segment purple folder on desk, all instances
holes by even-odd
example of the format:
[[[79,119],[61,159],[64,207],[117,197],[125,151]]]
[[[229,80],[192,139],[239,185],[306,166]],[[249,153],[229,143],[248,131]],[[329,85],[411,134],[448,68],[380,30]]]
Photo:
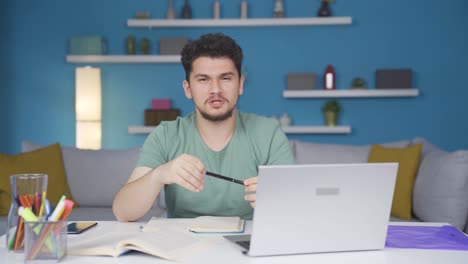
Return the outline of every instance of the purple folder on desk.
[[[453,226],[446,225],[437,227],[431,226],[388,226],[386,242],[385,246],[389,248],[404,248],[427,249],[461,250],[468,250],[468,236]]]

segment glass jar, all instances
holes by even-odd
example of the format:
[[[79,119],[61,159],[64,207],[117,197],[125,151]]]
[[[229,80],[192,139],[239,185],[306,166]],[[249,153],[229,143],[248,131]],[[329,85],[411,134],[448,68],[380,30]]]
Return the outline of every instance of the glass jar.
[[[150,42],[148,38],[142,38],[140,42],[141,50],[142,54],[148,55],[149,53],[150,55]]]
[[[136,53],[136,39],[133,35],[129,35],[126,39],[125,45],[126,47],[126,53],[129,55],[135,55]]]
[[[11,203],[8,216],[6,238],[6,247],[8,251],[12,251],[19,252],[24,250],[24,234],[25,230],[23,220],[18,214],[18,208],[21,206],[30,208],[38,218],[41,218],[44,213],[44,204],[46,197],[48,175],[44,174],[19,174],[10,176],[11,198]]]

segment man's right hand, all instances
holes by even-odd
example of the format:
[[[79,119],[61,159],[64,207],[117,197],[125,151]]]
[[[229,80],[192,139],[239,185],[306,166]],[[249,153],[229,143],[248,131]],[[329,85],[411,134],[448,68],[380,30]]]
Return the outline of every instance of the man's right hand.
[[[193,156],[187,154],[183,154],[178,157],[164,164],[159,167],[160,171],[159,172],[162,178],[162,182],[165,184],[177,184],[191,191],[196,192],[200,192],[203,188],[204,176],[206,172],[204,165],[199,159]]]

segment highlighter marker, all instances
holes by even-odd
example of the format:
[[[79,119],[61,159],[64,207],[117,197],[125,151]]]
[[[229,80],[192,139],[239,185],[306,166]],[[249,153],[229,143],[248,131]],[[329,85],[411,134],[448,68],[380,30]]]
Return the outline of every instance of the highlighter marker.
[[[39,220],[35,214],[34,214],[30,208],[24,207],[19,207],[18,212],[19,215],[23,218],[25,222],[38,222]],[[38,235],[41,230],[41,226],[36,224],[36,225],[33,230]],[[31,227],[34,227],[32,226],[34,225],[30,224]]]
[[[31,209],[26,207],[26,208],[21,206],[18,210],[18,213],[25,221],[30,222],[37,222],[38,220],[37,216],[33,213]]]
[[[59,205],[62,204],[61,206],[63,206],[63,203],[66,197],[67,196],[63,195],[62,196],[56,206],[54,210],[51,214],[49,214],[46,220],[49,221],[57,221],[53,219],[56,219],[51,217],[54,216],[55,213],[55,218],[58,213],[57,209],[59,209]],[[60,210],[62,210],[61,208]]]
[[[63,200],[61,199],[54,210],[52,214],[48,219],[48,221],[58,221],[60,217],[63,212],[65,204],[65,200]]]

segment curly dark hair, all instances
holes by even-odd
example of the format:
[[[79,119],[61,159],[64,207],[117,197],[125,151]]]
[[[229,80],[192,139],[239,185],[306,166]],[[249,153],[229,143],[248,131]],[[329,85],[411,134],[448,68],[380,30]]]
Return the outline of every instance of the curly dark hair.
[[[192,70],[192,65],[195,60],[200,57],[220,58],[225,57],[231,59],[234,63],[238,72],[239,78],[241,77],[241,71],[243,56],[242,48],[231,38],[221,33],[217,33],[215,34],[207,34],[203,35],[198,39],[185,45],[185,46],[181,52],[181,59],[185,72],[187,81],[189,81],[189,77]]]

